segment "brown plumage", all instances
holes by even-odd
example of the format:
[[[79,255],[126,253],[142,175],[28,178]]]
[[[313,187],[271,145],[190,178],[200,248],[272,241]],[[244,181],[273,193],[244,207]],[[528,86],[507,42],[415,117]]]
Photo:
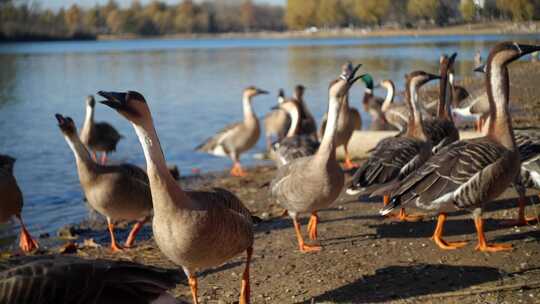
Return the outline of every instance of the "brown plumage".
[[[38,244],[31,236],[27,230],[22,219],[23,198],[22,193],[18,185],[13,172],[14,168],[15,159],[7,155],[0,154],[0,191],[1,195],[0,214],[0,223],[4,223],[13,217],[16,217],[21,226],[19,246],[23,252],[30,252],[39,247]]]
[[[161,269],[124,261],[88,260],[76,257],[54,256],[37,258],[27,263],[0,272],[0,302],[4,304],[13,304],[30,303],[34,304],[67,303],[158,303],[152,301],[157,300],[174,299],[165,292],[174,287],[182,280],[178,271]]]
[[[488,60],[486,79],[486,86],[490,107],[490,123],[487,135],[483,137],[455,142],[445,147],[416,172],[405,179],[393,194],[389,205],[382,209],[380,213],[384,214],[399,206],[414,206],[422,209],[440,212],[439,221],[433,238],[442,249],[455,249],[463,246],[465,242],[449,243],[442,239],[443,227],[447,211],[461,209],[473,211],[478,235],[478,251],[497,251],[511,249],[508,244],[488,244],[485,239],[481,214],[484,206],[502,193],[518,176],[520,169],[520,161],[519,152],[516,146],[508,107],[509,83],[507,64],[526,54],[540,49],[540,47],[524,45],[508,42],[498,43],[491,51]]]

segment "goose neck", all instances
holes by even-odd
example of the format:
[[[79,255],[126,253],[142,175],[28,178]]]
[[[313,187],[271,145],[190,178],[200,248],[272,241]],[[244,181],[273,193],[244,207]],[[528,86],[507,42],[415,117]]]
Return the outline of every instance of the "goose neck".
[[[393,85],[388,85],[387,88],[387,94],[383,103],[381,107],[382,112],[386,112],[390,107],[393,102],[395,91],[395,89]]]
[[[508,69],[502,64],[491,63],[488,67],[486,77],[488,92],[488,99],[490,106],[489,127],[488,125],[487,136],[503,145],[510,150],[515,150],[515,143],[509,109],[509,78]]]
[[[329,103],[328,118],[319,149],[317,152],[316,156],[326,159],[335,159],[335,135],[337,128],[337,123],[339,115],[340,105],[342,106],[338,100],[337,97],[331,96]]]
[[[407,130],[407,135],[411,137],[417,138],[421,140],[427,140],[423,126],[422,117],[422,112],[419,105],[418,98],[418,94],[417,87],[412,83],[408,83],[407,90],[406,99],[410,112]]]

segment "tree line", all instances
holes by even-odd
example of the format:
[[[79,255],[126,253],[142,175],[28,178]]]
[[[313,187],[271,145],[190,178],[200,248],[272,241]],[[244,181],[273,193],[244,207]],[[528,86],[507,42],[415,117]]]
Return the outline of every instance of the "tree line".
[[[98,35],[105,34],[120,35],[129,34],[149,36],[175,34],[211,33],[265,31],[303,30],[312,27],[323,28],[392,26],[398,28],[478,22],[495,19],[521,21],[540,19],[540,0],[486,0],[483,8],[478,7],[473,0],[292,0],[287,0],[285,7],[272,5],[254,3],[250,0],[220,0],[197,2],[190,0],[184,0],[174,5],[155,0],[145,5],[136,0],[128,7],[121,7],[113,0],[109,0],[108,4],[85,8],[75,5],[55,11],[41,7],[35,1],[28,4],[27,0],[0,0],[0,39],[55,39],[94,38]]]

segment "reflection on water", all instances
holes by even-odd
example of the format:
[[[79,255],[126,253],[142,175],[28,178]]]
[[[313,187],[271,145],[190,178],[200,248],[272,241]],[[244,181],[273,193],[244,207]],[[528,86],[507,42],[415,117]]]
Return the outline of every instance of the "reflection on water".
[[[253,40],[246,39],[228,40],[162,40],[34,43],[16,44],[0,44],[0,151],[17,158],[15,173],[25,197],[24,217],[33,234],[53,232],[66,223],[77,222],[87,216],[75,168],[74,158],[57,128],[54,113],[70,115],[80,127],[84,114],[84,97],[100,90],[137,90],[144,94],[151,107],[158,132],[168,161],[178,165],[183,173],[189,173],[193,167],[205,171],[222,169],[229,166],[229,161],[193,151],[194,147],[224,125],[241,118],[241,90],[248,85],[255,85],[275,93],[255,98],[254,107],[260,117],[276,102],[275,94],[279,88],[284,88],[289,95],[296,84],[301,83],[307,88],[306,99],[315,116],[320,118],[326,109],[328,83],[339,73],[340,66],[347,60],[364,64],[361,71],[372,73],[376,80],[393,79],[399,88],[404,74],[414,69],[437,72],[439,54],[458,51],[457,75],[470,74],[472,59],[476,50],[481,49],[485,58],[488,47],[496,41],[510,37],[485,36],[419,37],[303,40],[285,39]],[[109,109],[98,105],[95,119],[110,121],[124,136],[112,160],[144,165],[144,158],[140,146],[130,125]],[[363,90],[362,86],[356,86],[352,93],[351,103],[359,109]],[[243,157],[242,162],[253,165],[252,153],[262,150],[264,146],[262,139],[255,149]],[[1,228],[5,236],[14,237],[15,227]],[[363,113],[364,126],[370,125],[369,118]],[[526,41],[529,37],[521,35],[518,39]],[[386,92],[376,91],[381,97]]]

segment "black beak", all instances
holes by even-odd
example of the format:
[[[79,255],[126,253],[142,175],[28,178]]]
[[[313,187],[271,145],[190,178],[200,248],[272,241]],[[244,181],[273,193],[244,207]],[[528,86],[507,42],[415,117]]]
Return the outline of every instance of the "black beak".
[[[520,50],[521,55],[529,54],[538,51],[540,51],[540,46],[535,45],[517,44],[516,45]]]
[[[106,100],[99,102],[110,107],[116,110],[121,109],[124,105],[126,98],[126,93],[117,92],[113,92],[99,91],[98,94],[99,95],[105,98]]]
[[[456,53],[458,52],[454,52],[449,58],[449,66],[452,66],[453,65],[458,54]]]
[[[481,65],[473,69],[474,72],[485,73],[485,69],[486,67],[485,65]]]
[[[55,116],[58,122],[59,126],[60,126],[64,124],[66,120],[62,115],[57,113],[56,115],[55,113]]]
[[[439,79],[441,78],[440,75],[436,75],[428,73],[427,72],[428,80],[429,81]]]
[[[269,92],[265,90],[259,89],[257,90],[257,94],[269,94]]]

